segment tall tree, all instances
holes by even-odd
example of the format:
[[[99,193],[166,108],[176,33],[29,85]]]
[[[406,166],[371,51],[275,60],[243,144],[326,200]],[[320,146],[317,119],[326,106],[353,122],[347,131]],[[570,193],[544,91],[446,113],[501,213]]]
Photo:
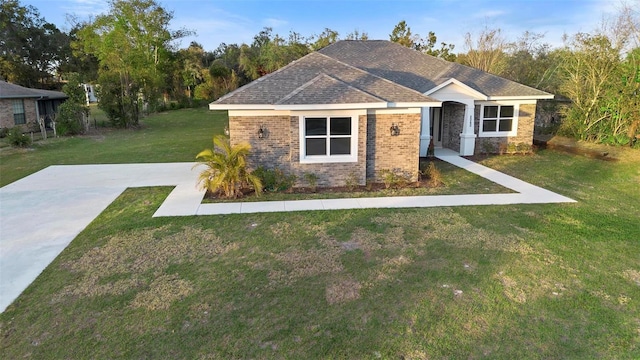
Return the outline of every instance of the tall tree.
[[[301,42],[301,37],[296,33],[291,33],[289,37],[288,41],[278,35],[273,35],[272,28],[267,27],[254,37],[254,41],[250,46],[243,44],[240,49],[240,54],[239,61],[240,67],[247,77],[253,80],[272,72],[305,55],[309,52],[309,48],[306,44]]]
[[[18,0],[0,0],[0,77],[19,84],[30,87],[45,87],[45,82],[50,82],[64,60],[63,53],[68,47],[69,40],[68,35],[62,32],[54,25],[45,21],[36,8],[30,5],[22,6]]]
[[[202,46],[196,42],[192,42],[187,49],[182,49],[178,51],[178,56],[181,62],[182,67],[181,71],[183,84],[186,88],[188,97],[192,98],[195,87],[204,82],[204,73],[205,65],[204,67],[205,52]]]
[[[354,31],[346,35],[345,40],[361,40],[365,41],[369,39],[369,37],[367,33],[365,32],[361,32],[357,29],[354,29]]]
[[[339,38],[339,34],[338,32],[328,28],[325,29],[321,34],[312,36],[312,40],[316,40],[310,45],[313,51],[317,51],[336,42]]]
[[[390,41],[397,43],[403,46],[417,50],[420,50],[419,36],[412,34],[411,28],[407,24],[405,20],[401,20],[394,28],[389,36]]]
[[[453,52],[455,46],[452,44],[448,44],[444,42],[440,42],[440,48],[436,48],[435,46],[437,42],[437,37],[433,31],[430,31],[426,40],[426,44],[422,39],[421,42],[423,43],[420,47],[422,51],[426,54],[438,57],[448,61],[456,61],[456,56]]]
[[[553,50],[549,44],[542,42],[544,35],[525,31],[516,41],[507,45],[504,69],[499,75],[520,83],[553,93],[557,93],[560,85],[561,50]]]
[[[476,37],[471,32],[466,33],[464,46],[467,52],[462,56],[459,57],[459,61],[464,64],[485,71],[495,74],[501,74],[504,69],[506,56],[505,51],[507,47],[507,40],[503,37],[501,29],[492,29],[485,27]]]
[[[403,19],[394,28],[390,36],[390,41],[395,42],[406,47],[419,51],[429,55],[439,57],[448,61],[454,61],[457,56],[453,53],[454,45],[443,42],[440,43],[440,48],[436,48],[437,37],[433,31],[429,32],[427,39],[422,39],[419,34],[413,34],[410,27],[407,24]]]
[[[152,109],[159,103],[166,79],[162,71],[170,59],[171,42],[186,35],[188,32],[184,30],[173,31],[168,28],[173,15],[153,0],[111,0],[109,14],[99,16],[89,25],[85,27],[78,33],[78,37],[85,51],[96,56],[100,65],[98,82],[102,88],[100,105],[115,125],[127,127],[138,123],[140,107],[144,104]]]
[[[639,89],[638,68],[640,68],[640,60],[637,49],[631,52],[625,62],[620,59],[623,43],[615,42],[603,33],[591,34],[580,33],[575,35],[571,43],[571,47],[565,54],[562,65],[565,77],[560,90],[574,102],[567,113],[561,129],[562,133],[579,139],[616,144],[628,143],[627,133],[633,120],[630,115],[637,114],[638,94]],[[631,113],[627,110],[631,106]]]

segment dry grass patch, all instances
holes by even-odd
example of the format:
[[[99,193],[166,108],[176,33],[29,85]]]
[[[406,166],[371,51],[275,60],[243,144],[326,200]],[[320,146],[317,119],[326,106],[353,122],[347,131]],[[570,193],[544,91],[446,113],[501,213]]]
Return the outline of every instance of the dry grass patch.
[[[398,269],[413,262],[406,254],[407,249],[419,250],[420,243],[427,243],[432,240],[439,240],[454,248],[484,251],[495,251],[519,255],[514,261],[518,268],[527,270],[512,272],[513,263],[508,267],[499,267],[492,277],[502,285],[505,298],[518,303],[524,303],[544,297],[556,297],[585,288],[577,278],[578,271],[568,265],[560,258],[546,249],[536,249],[535,242],[527,239],[535,239],[537,234],[531,230],[514,228],[518,230],[508,234],[498,234],[490,230],[475,226],[466,221],[462,216],[448,209],[439,209],[427,216],[401,213],[373,219],[376,223],[395,226],[385,233],[385,247],[401,250],[404,255],[393,259],[385,259],[375,279],[378,281],[393,278]],[[401,231],[406,229],[411,229],[419,240],[418,244],[412,244],[406,241],[406,237]],[[477,265],[466,262],[462,265],[466,272],[476,272]]]
[[[147,289],[138,293],[132,303],[133,307],[145,307],[151,309],[164,309],[172,302],[185,296],[193,290],[191,284],[172,275],[161,275],[169,265],[192,262],[203,258],[213,260],[219,255],[238,248],[236,243],[227,244],[211,231],[190,227],[185,227],[180,231],[170,234],[167,226],[154,229],[141,229],[129,233],[116,235],[107,240],[103,246],[93,248],[78,259],[63,263],[62,267],[72,272],[82,274],[82,278],[77,282],[66,287],[54,297],[54,301],[61,301],[67,297],[91,297],[109,295],[120,295],[134,289]]]
[[[633,282],[634,283],[639,286],[640,286],[640,271],[632,269],[629,269],[622,272],[622,276],[629,281]]]
[[[326,288],[325,295],[326,301],[330,304],[337,304],[349,302],[360,298],[360,291],[362,288],[362,284],[361,284],[350,277],[339,278],[331,282]]]
[[[326,235],[324,231],[318,234],[320,247],[307,250],[292,249],[288,251],[279,253],[272,254],[272,256],[281,266],[270,266],[269,277],[271,285],[282,284],[289,285],[302,278],[324,274],[334,274],[342,272],[343,266],[339,258],[343,250],[337,241]]]
[[[179,278],[176,274],[172,275],[162,275],[155,279],[149,286],[149,290],[139,292],[132,301],[131,306],[135,308],[145,308],[149,310],[167,310],[173,302],[180,300],[187,296],[193,292],[193,285],[188,281]]]

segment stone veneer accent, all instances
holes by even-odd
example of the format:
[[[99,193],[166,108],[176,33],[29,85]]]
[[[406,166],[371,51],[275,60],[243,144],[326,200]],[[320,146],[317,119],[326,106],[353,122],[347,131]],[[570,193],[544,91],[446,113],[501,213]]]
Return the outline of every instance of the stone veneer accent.
[[[535,120],[536,108],[536,104],[519,104],[518,121],[517,136],[502,137],[480,137],[476,138],[476,143],[474,151],[477,155],[489,149],[496,154],[499,150],[501,145],[524,143],[524,144],[533,145],[533,139]],[[474,131],[477,135],[479,132],[480,112],[480,106],[476,104],[474,114],[475,119],[474,124]]]
[[[443,137],[442,146],[456,151],[460,151],[460,134],[462,133],[465,110],[465,105],[463,104],[451,102],[445,102],[442,109],[443,123]]]
[[[419,163],[420,128],[421,114],[368,114],[367,141],[367,178],[376,181],[381,181],[380,172],[385,169],[403,173],[406,176],[410,177],[412,181],[416,181],[418,177]],[[390,128],[394,122],[399,126],[401,133],[397,136],[391,136]]]
[[[16,126],[14,122],[13,113],[13,99],[0,99],[0,128],[11,128]],[[25,114],[26,123],[21,125],[23,131],[26,131],[34,126],[33,124],[37,124],[36,115],[36,101],[33,99],[23,99]]]

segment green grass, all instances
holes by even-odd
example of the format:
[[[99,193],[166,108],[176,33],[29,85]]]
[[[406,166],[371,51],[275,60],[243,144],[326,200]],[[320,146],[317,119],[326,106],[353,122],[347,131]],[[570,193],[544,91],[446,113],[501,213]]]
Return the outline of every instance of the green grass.
[[[222,112],[215,112],[203,108],[172,111],[153,115],[143,119],[139,129],[115,129],[98,127],[89,135],[73,137],[52,138],[37,142],[29,149],[16,149],[4,147],[0,149],[0,187],[44,168],[50,165],[108,163],[182,162],[195,160],[195,155],[206,147],[210,147],[213,134],[221,133],[227,121],[226,114]]]
[[[490,157],[482,163],[575,199],[579,203],[412,209],[381,209],[163,218],[150,217],[172,189],[166,187],[129,189],[91,223],[72,243],[0,317],[0,350],[4,358],[165,358],[184,359],[271,358],[496,359],[640,359],[640,190],[640,161],[608,162],[545,150],[538,155]]]

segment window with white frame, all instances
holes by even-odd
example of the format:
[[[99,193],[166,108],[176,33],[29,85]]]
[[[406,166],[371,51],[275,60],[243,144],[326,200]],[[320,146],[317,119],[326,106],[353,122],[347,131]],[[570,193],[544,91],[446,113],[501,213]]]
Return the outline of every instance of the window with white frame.
[[[483,105],[482,110],[482,118],[480,122],[480,136],[512,136],[517,135],[517,117],[518,107],[515,105]]]
[[[22,99],[18,99],[20,100],[13,100],[13,110],[14,124],[17,125],[25,124],[26,122],[26,117],[25,112],[24,103]]]
[[[357,116],[346,116],[342,115],[330,116],[313,116],[300,116],[300,123],[301,138],[300,145],[300,159],[302,163],[337,162],[357,162]]]

